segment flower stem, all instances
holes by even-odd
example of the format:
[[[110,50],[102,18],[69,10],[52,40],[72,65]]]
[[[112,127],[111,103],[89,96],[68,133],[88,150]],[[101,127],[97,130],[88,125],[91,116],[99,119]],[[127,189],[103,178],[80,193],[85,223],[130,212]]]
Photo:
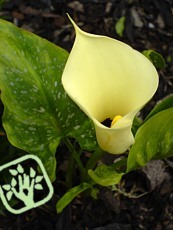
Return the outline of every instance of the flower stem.
[[[68,187],[72,187],[73,174],[74,168],[74,162],[75,160],[77,164],[81,173],[81,178],[85,173],[86,172],[84,167],[80,159],[78,152],[77,153],[74,147],[68,138],[67,138],[63,140],[65,141],[64,142],[68,149],[71,154],[69,159],[68,160],[68,168],[66,176],[66,180]]]
[[[88,170],[90,169],[94,169],[94,168],[98,162],[103,156],[106,153],[103,150],[98,147],[95,151],[93,154],[92,152],[92,154],[87,162],[85,169],[85,173],[83,173],[81,178],[82,180],[82,182],[87,182],[91,181],[91,179],[88,174]]]
[[[105,153],[105,151],[101,150],[103,149],[97,148],[93,154],[91,156],[88,161],[86,165],[86,168],[85,168],[88,173],[89,168],[90,169],[93,169],[97,163],[103,156]]]

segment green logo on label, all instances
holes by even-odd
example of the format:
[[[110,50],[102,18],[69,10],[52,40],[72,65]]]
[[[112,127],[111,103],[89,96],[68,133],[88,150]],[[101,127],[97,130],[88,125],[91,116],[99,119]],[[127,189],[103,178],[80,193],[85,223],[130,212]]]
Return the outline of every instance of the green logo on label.
[[[0,174],[3,175],[3,173],[8,174],[9,178],[9,183],[1,184],[0,187],[0,195],[3,203],[7,209],[9,211],[15,214],[19,214],[30,209],[37,207],[45,203],[52,197],[53,193],[53,188],[48,176],[42,163],[40,159],[33,155],[26,155],[26,156],[19,158],[4,165],[0,167]],[[17,209],[10,206],[10,201],[14,197],[17,201]]]

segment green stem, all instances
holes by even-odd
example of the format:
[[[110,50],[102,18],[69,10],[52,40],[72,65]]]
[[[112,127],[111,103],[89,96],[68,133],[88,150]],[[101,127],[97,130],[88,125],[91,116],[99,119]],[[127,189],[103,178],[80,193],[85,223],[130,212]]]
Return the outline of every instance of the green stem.
[[[86,165],[86,171],[87,173],[89,169],[93,169],[97,163],[103,156],[105,153],[102,149],[98,148],[96,150],[91,156],[88,161]]]
[[[68,148],[70,153],[71,153],[70,157],[68,161],[68,168],[66,176],[66,181],[68,185],[68,187],[71,187],[72,186],[72,182],[74,169],[74,162],[75,160],[81,172],[81,176],[85,174],[85,172],[86,172],[84,167],[80,159],[78,152],[76,152],[74,147],[70,141],[69,139],[64,139],[64,142],[67,147]]]
[[[75,159],[73,155],[73,152],[70,152],[70,155],[68,159],[68,166],[66,174],[66,183],[68,187],[69,188],[71,188],[73,185],[74,170],[75,168]]]
[[[85,169],[85,174],[82,175],[82,180],[83,182],[90,181],[91,179],[88,174],[88,170],[90,169],[94,169],[94,168],[98,162],[103,156],[105,153],[102,149],[98,148],[97,148],[93,154],[92,152],[92,154],[87,162]]]

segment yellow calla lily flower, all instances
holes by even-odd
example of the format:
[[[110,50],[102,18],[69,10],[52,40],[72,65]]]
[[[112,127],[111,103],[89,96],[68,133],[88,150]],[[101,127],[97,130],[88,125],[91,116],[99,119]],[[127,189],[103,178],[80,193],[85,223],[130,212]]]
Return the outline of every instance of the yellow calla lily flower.
[[[97,140],[100,147],[109,153],[118,154],[125,152],[134,142],[134,138],[131,129],[133,120],[138,111],[149,101],[154,94],[158,86],[158,75],[156,70],[152,63],[142,54],[124,43],[108,37],[91,34],[83,31],[70,19],[75,29],[76,34],[76,38],[64,70],[62,78],[62,83],[66,92],[71,98],[88,116],[93,122],[94,122]],[[104,121],[109,118],[112,122],[109,127],[104,126]]]

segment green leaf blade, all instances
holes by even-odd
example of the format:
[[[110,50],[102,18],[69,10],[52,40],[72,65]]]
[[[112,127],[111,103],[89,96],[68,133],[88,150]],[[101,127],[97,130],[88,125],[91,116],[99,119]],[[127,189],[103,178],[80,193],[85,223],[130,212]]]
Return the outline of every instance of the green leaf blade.
[[[162,111],[170,108],[173,107],[173,95],[171,95],[165,98],[157,104],[156,105],[148,115],[145,120],[145,121],[147,120],[154,115]]]
[[[163,57],[158,53],[152,50],[144,50],[142,53],[151,61],[156,68],[161,68],[161,69],[165,67],[166,63],[165,65],[165,61]]]
[[[121,179],[124,174],[123,172],[118,173],[113,165],[108,166],[104,164],[103,164],[99,166],[94,170],[89,169],[88,172],[89,176],[98,184],[104,186],[109,186],[114,185],[119,183]]]
[[[56,207],[58,213],[62,212],[65,207],[77,196],[84,191],[90,188],[91,186],[91,184],[85,183],[85,182],[81,184],[68,190],[62,198],[61,196],[61,199],[57,202]]]
[[[30,153],[38,155],[40,157],[49,173],[50,177],[54,178],[54,173],[55,167],[51,166],[55,164],[55,160],[54,156],[56,148],[59,143],[60,136],[62,136],[60,125],[58,123],[58,113],[57,104],[58,98],[62,90],[62,86],[60,86],[60,79],[68,54],[66,51],[37,36],[25,31],[19,29],[10,23],[0,20],[0,37],[1,41],[0,48],[0,87],[2,92],[1,97],[4,105],[3,124],[7,134],[8,138],[13,145]],[[50,150],[51,144],[54,143],[54,148]]]
[[[139,167],[145,166],[150,160],[155,159],[160,159],[168,157],[173,156],[173,108],[169,108],[160,112],[153,116],[144,123],[138,130],[136,134],[135,140],[135,144],[132,147],[130,151],[128,156],[127,167],[127,172],[137,169]]]
[[[83,149],[94,150],[97,146],[94,129],[92,123],[84,113],[71,100],[67,95],[64,90],[61,83],[61,78],[64,67],[68,57],[68,53],[59,47],[35,35],[20,29],[8,22],[0,19],[0,82],[1,98],[4,105],[3,124],[9,140],[11,144],[30,153],[38,156],[42,161],[52,181],[55,179],[55,171],[56,167],[55,152],[62,138],[66,136],[76,138],[79,142]]]
[[[116,22],[115,27],[116,32],[121,38],[123,35],[124,30],[125,28],[125,24],[126,18],[127,17],[123,16]]]

